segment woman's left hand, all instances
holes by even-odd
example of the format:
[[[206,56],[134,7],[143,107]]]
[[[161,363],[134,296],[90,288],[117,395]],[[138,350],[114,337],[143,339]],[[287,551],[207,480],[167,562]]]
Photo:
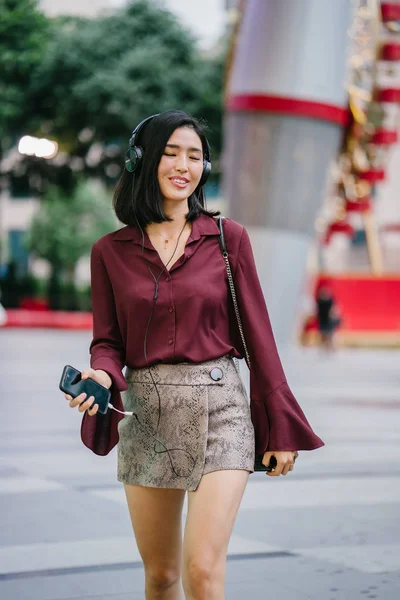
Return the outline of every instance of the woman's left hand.
[[[266,466],[269,465],[271,457],[274,456],[277,462],[276,466],[273,471],[265,473],[270,476],[287,475],[288,472],[293,470],[295,461],[298,455],[298,451],[269,451],[264,454],[262,463]]]

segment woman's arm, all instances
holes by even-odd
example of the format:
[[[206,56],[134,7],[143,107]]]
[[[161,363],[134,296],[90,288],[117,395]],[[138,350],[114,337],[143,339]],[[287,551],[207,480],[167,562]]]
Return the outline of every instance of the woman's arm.
[[[112,286],[99,248],[95,244],[92,249],[91,258],[91,288],[93,323],[93,337],[90,347],[91,358],[90,363],[93,369],[101,369],[110,375],[113,384],[122,390],[126,388],[126,383],[122,373],[122,369],[124,365],[125,351],[119,328]]]
[[[322,441],[312,430],[302,410],[288,386],[276,346],[265,301],[258,275],[248,233],[243,227],[236,264],[235,277],[235,285],[240,313],[251,362],[250,383],[251,412],[256,436],[256,453],[263,453],[267,451],[311,450],[324,445]]]
[[[122,372],[125,358],[125,350],[118,323],[112,286],[97,242],[92,248],[91,259],[91,286],[93,321],[93,337],[90,347],[90,364],[93,369],[103,371],[111,378],[111,403],[119,410],[123,410],[120,392],[128,388]],[[82,422],[81,437],[84,444],[97,454],[106,455],[118,443],[118,423],[123,417],[118,413],[110,409],[105,416],[99,413],[92,417],[85,412]]]

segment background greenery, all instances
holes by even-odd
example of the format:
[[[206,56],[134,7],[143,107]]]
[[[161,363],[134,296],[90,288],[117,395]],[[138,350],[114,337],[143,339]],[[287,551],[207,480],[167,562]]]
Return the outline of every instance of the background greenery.
[[[43,194],[48,184],[56,184],[67,190],[72,189],[82,174],[100,178],[108,185],[115,183],[121,172],[128,139],[135,125],[150,114],[178,107],[206,120],[217,174],[218,158],[221,148],[222,86],[225,53],[223,47],[210,56],[206,56],[200,52],[195,41],[171,13],[146,0],[133,0],[126,7],[108,15],[94,19],[71,17],[50,19],[38,12],[36,0],[0,0],[6,16],[1,25],[0,61],[4,67],[0,75],[0,92],[6,89],[5,102],[0,102],[0,122],[6,151],[26,133],[57,140],[61,153],[52,161],[25,157],[8,170],[15,188],[20,189],[25,185]]]
[[[2,177],[14,196],[40,196],[43,204],[32,224],[28,239],[30,252],[47,260],[51,267],[50,289],[66,284],[73,287],[75,267],[80,257],[87,254],[93,241],[116,226],[110,211],[112,190],[122,171],[127,143],[134,126],[149,114],[179,107],[206,121],[213,154],[213,170],[211,182],[218,180],[218,161],[221,148],[222,126],[222,92],[226,45],[223,39],[213,53],[201,53],[193,37],[169,12],[146,0],[132,0],[123,8],[98,18],[61,17],[51,19],[39,11],[37,0],[0,0],[0,134],[0,154]],[[15,151],[19,139],[26,134],[53,139],[59,143],[59,151],[55,159],[47,160],[24,156]],[[94,195],[85,181],[102,182]],[[62,307],[62,300],[53,299],[52,305]]]

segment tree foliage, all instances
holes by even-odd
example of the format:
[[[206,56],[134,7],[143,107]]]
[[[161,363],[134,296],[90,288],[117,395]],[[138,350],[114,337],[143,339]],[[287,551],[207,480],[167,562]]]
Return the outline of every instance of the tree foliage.
[[[37,70],[42,61],[45,52],[49,31],[49,23],[45,16],[39,11],[37,0],[0,0],[0,95],[1,99],[0,114],[0,140],[2,147],[6,149],[12,139],[29,121],[33,116],[29,99],[29,91],[33,73]]]
[[[68,156],[69,174],[63,171],[63,182],[53,177],[54,182],[63,184],[71,174],[76,175],[83,171],[102,178],[107,182],[113,183],[119,175],[131,130],[138,122],[150,114],[173,108],[180,108],[206,120],[210,127],[210,138],[214,152],[218,155],[221,145],[223,57],[206,58],[200,54],[194,40],[169,12],[146,0],[132,0],[125,8],[96,19],[64,18],[57,20],[52,27],[46,53],[40,65],[34,71],[30,87],[31,111],[37,116],[36,133],[55,139],[59,142],[62,156]],[[56,171],[60,166],[60,157],[49,163]],[[34,163],[35,173],[41,165]]]
[[[110,206],[109,198],[102,188],[87,181],[77,185],[73,194],[65,197],[62,191],[56,187],[49,188],[42,202],[39,210],[34,216],[29,233],[29,248],[34,255],[48,261],[53,269],[72,276],[77,263],[81,257],[88,254],[95,240],[115,228],[116,219]]]

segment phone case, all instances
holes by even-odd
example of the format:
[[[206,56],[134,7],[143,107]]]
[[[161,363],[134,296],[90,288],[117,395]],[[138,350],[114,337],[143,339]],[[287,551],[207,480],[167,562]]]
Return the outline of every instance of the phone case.
[[[269,466],[265,466],[262,462],[263,456],[265,455],[261,454],[256,454],[255,457],[254,470],[257,472],[261,471],[268,472],[272,472],[273,468],[275,468],[277,463],[276,464],[276,460],[274,456],[271,457],[270,461]]]
[[[95,403],[99,406],[98,411],[102,414],[106,414],[108,409],[108,404],[111,398],[111,392],[105,387],[91,379],[81,380],[81,372],[70,365],[66,365],[63,370],[58,388],[65,393],[70,395],[74,398],[82,393],[86,393],[88,398],[92,395],[95,399]]]

